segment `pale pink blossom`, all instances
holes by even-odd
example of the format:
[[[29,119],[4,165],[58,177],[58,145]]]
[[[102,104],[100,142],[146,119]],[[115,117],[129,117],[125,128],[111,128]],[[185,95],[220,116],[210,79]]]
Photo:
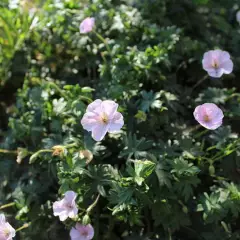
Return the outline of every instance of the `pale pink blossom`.
[[[233,70],[233,63],[228,52],[220,50],[213,50],[206,52],[203,57],[202,63],[203,67],[204,70],[207,71],[210,76],[215,78],[219,78],[224,74],[230,74]]]
[[[81,121],[81,123],[84,129],[92,132],[92,136],[94,140],[99,141],[103,139],[107,132],[112,133],[116,132],[120,130],[124,124],[123,117],[121,113],[117,112],[118,104],[113,101],[109,100],[101,101],[103,100],[98,99],[93,102],[93,103],[89,104],[83,117]]]
[[[91,224],[89,224],[85,226],[79,223],[77,223],[76,226],[71,229],[70,234],[71,240],[91,240],[93,238],[94,234],[94,230]]]
[[[67,191],[65,194],[64,198],[62,200],[54,202],[53,204],[53,208],[54,216],[59,216],[60,221],[65,221],[69,216],[69,218],[73,218],[77,216],[78,212],[78,209],[76,204],[75,201],[77,195],[75,192],[71,191]]]
[[[239,10],[236,15],[236,19],[239,24],[240,24],[240,10]]]
[[[88,17],[82,21],[80,25],[80,33],[87,33],[92,31],[94,27],[95,23],[95,18],[91,17],[92,18]]]
[[[6,221],[5,216],[4,214],[0,214],[0,240],[12,240],[13,237],[15,237],[15,233],[16,233],[15,229],[7,222]]]
[[[200,105],[195,108],[194,115],[195,119],[204,127],[211,130],[215,130],[216,129],[222,125],[222,121],[224,116],[222,110],[216,105],[212,103],[206,103],[201,105]]]

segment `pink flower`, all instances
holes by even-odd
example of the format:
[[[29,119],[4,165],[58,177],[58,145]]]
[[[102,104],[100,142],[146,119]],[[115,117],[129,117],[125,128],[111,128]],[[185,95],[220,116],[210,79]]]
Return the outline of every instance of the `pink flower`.
[[[95,20],[92,16],[91,18],[89,17],[88,17],[82,21],[80,25],[80,33],[87,33],[92,31],[95,24]]]
[[[236,19],[239,24],[240,24],[240,10],[239,10],[236,15]]]
[[[118,105],[114,101],[108,100],[103,101],[99,99],[98,99],[93,102],[94,103],[89,104],[83,117],[81,121],[81,123],[84,129],[92,132],[92,136],[94,140],[99,141],[103,139],[107,132],[113,133],[119,131],[122,127],[124,124],[123,117],[121,113],[117,112]]]
[[[0,240],[12,240],[13,237],[15,237],[15,233],[16,233],[15,229],[7,222],[6,221],[5,216],[4,214],[0,214]]]
[[[230,74],[233,70],[233,63],[228,52],[219,50],[212,50],[205,53],[202,61],[203,69],[206,70],[211,77],[217,78],[221,77],[224,74]]]
[[[205,103],[205,104],[197,106],[195,109],[194,114],[195,119],[204,127],[208,129],[214,130],[221,126],[222,124],[222,120],[224,116],[222,110],[216,105],[212,103]]]
[[[65,221],[69,216],[69,218],[73,218],[77,216],[78,212],[78,210],[75,201],[77,195],[75,192],[71,191],[67,191],[65,194],[64,198],[62,200],[54,202],[53,204],[53,208],[54,216],[59,216],[60,220],[61,221]]]
[[[85,226],[78,223],[77,223],[75,227],[71,229],[70,234],[71,240],[91,240],[93,238],[94,234],[94,230],[91,224],[89,224]]]

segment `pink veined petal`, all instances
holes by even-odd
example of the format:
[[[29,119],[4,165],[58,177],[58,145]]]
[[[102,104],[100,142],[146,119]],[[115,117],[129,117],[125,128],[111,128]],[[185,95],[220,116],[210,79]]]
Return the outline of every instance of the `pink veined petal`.
[[[212,103],[203,103],[205,104],[201,105],[201,108],[203,112],[203,114],[207,114],[210,118],[213,118],[215,116],[216,110],[217,112],[219,108],[214,104]]]
[[[97,109],[99,108],[100,110],[102,101],[103,100],[97,99],[95,101],[88,105],[88,108],[87,106],[86,112],[93,112]]]
[[[0,214],[0,224],[6,222],[5,215],[4,214]]]
[[[91,224],[89,224],[84,227],[87,229],[88,233],[88,238],[86,239],[91,240],[94,236],[94,229]]]
[[[212,52],[212,58],[219,61],[221,57],[223,51],[219,49],[214,50],[210,51]]]
[[[212,63],[213,65],[213,61],[212,52],[214,51],[209,51],[205,53],[204,54],[202,62],[203,68],[203,69],[207,71],[211,70],[213,68]]]
[[[92,31],[93,28],[95,24],[95,19],[93,18],[89,18],[89,17],[85,19],[84,19],[80,25],[80,33],[87,33],[91,31]]]
[[[84,129],[88,131],[92,131],[92,130],[95,126],[95,125],[99,123],[99,115],[96,113],[92,112],[89,112],[85,113],[81,121],[81,123]]]
[[[230,74],[233,70],[233,63],[231,59],[227,60],[226,61],[221,63],[220,66],[223,70],[224,73],[226,74]]]
[[[194,111],[194,114],[193,112],[194,117],[198,122],[203,120],[202,109],[201,107],[202,105],[198,106],[197,106]]]
[[[65,197],[64,197],[66,201],[72,204],[75,200],[77,195],[74,191],[68,191],[65,193]]]
[[[109,127],[108,132],[113,133],[118,131],[123,127],[124,123],[123,117],[121,113],[117,112],[114,115],[114,117],[109,124]]]
[[[208,71],[209,76],[213,77],[214,78],[219,78],[223,75],[224,71],[222,68],[216,68],[218,69],[213,68],[213,69]]]
[[[5,231],[4,226],[1,228],[0,226],[0,240],[7,240],[7,239],[6,235],[4,231]]]
[[[91,224],[89,224],[85,226],[81,224],[77,223],[75,227],[77,229],[81,236],[83,236],[85,237],[81,239],[87,240],[91,240],[94,236],[94,229]]]
[[[93,127],[92,132],[92,136],[95,141],[101,141],[104,137],[106,134],[108,130],[108,124],[105,124],[100,122],[100,123],[97,124]]]
[[[69,215],[70,218],[73,218],[77,216],[78,212],[78,210],[76,206],[75,205],[71,211],[70,211],[68,215]]]
[[[236,19],[239,24],[240,24],[240,11],[238,11],[236,15]]]
[[[115,113],[116,113],[118,106],[118,104],[113,101],[109,100],[104,100],[106,101],[103,101],[101,105],[102,109],[102,112],[106,113],[109,119],[112,119],[113,118]]]
[[[222,123],[222,119],[224,118],[224,115],[221,109],[219,108],[217,108],[213,114],[212,117],[212,122],[211,120],[212,124],[215,124]]]
[[[62,200],[54,202],[53,204],[53,208],[54,216],[59,216],[60,214],[66,210],[65,207],[65,201],[63,198]]]
[[[70,230],[70,234],[71,240],[77,240],[81,239],[81,235],[79,231],[75,228],[74,227]]]
[[[59,214],[59,217],[60,221],[65,221],[68,217],[68,212],[66,210],[62,212]]]
[[[219,122],[211,122],[213,121],[206,122],[202,122],[201,125],[210,130],[214,130],[221,126],[222,124],[222,120],[217,121]]]
[[[226,51],[221,51],[220,57],[219,61],[220,59],[220,63],[223,62],[224,62],[230,59],[230,54]]]
[[[16,232],[15,230],[7,221],[6,226],[7,230],[8,228],[9,234],[9,238],[8,236],[7,240],[11,240],[14,236],[15,238]]]
[[[222,110],[216,105],[212,103],[206,103],[204,104],[199,106],[195,108],[194,115],[195,118],[200,124],[206,128],[211,130],[215,130],[217,128],[222,125],[222,120],[224,116]],[[208,121],[204,120],[205,116],[208,116],[210,120]]]

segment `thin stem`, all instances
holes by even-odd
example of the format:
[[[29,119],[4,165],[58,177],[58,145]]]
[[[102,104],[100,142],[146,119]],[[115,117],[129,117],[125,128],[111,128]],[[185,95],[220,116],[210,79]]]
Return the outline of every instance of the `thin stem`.
[[[192,87],[192,91],[197,87],[208,78],[208,75],[206,75],[201,79]]]
[[[69,148],[72,147],[77,146],[77,143],[75,141],[74,143],[68,144],[64,146],[63,144],[64,149],[65,148]]]
[[[11,154],[17,154],[18,153],[17,150],[12,150],[0,149],[0,153]]]
[[[206,129],[201,132],[195,135],[195,138],[199,138],[200,137],[209,131],[210,130]]]
[[[109,217],[109,227],[106,235],[106,239],[110,239],[111,235],[112,231],[113,233],[113,227],[114,229],[115,223],[114,218],[111,217],[113,216]]]
[[[172,237],[170,228],[168,228],[169,238],[169,240],[172,240]]]
[[[16,228],[16,232],[20,231],[29,227],[30,225],[30,223],[25,223],[23,226],[17,229]]]
[[[93,31],[96,35],[100,41],[102,41],[106,47],[107,50],[110,56],[111,56],[111,50],[107,42],[100,34],[95,31]]]
[[[188,134],[189,134],[197,130],[201,127],[201,125],[198,125],[191,127],[185,130],[187,131],[184,131]]]
[[[96,240],[99,240],[99,223],[100,215],[99,206],[97,206],[96,222],[95,227],[96,234],[95,237],[96,235]]]
[[[97,204],[100,197],[100,195],[99,193],[96,199],[88,208],[86,212],[87,212],[88,215]]]
[[[53,82],[46,81],[47,83],[53,87],[66,99],[68,98],[68,97],[60,87]]]
[[[91,99],[85,96],[80,96],[79,99],[81,100],[85,100],[89,103],[93,102],[92,101]]]
[[[1,206],[0,209],[1,210],[15,205],[15,202],[12,202]]]
[[[54,150],[48,149],[42,149],[36,152],[39,154],[40,153],[48,152],[52,152]]]

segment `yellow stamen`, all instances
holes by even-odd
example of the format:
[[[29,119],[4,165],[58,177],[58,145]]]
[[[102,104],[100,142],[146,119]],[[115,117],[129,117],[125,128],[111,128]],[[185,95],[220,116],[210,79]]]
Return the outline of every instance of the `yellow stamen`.
[[[212,65],[214,68],[218,68],[218,63],[214,60]]]
[[[204,116],[204,121],[207,122],[209,122],[211,120],[209,116],[207,115]]]
[[[101,117],[102,122],[106,124],[108,123],[108,117],[104,112]]]
[[[4,235],[8,237],[10,233],[9,228],[8,230],[7,228],[3,230],[4,234]]]

